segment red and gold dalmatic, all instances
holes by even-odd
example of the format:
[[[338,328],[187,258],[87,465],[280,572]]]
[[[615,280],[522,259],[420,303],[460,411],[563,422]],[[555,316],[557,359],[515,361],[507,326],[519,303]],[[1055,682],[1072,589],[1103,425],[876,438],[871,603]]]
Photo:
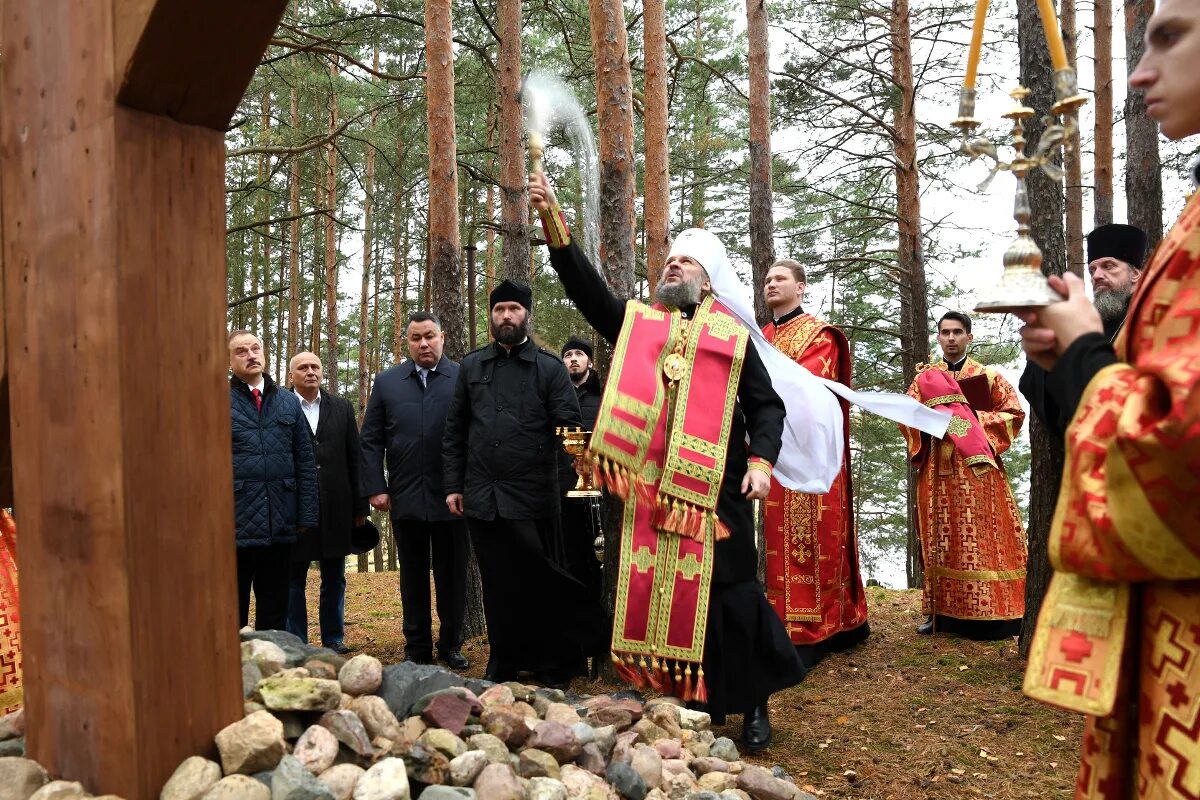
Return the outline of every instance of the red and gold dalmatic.
[[[907,393],[926,405],[951,411],[955,416],[946,439],[938,440],[902,425],[911,462],[919,469],[917,519],[925,574],[923,604],[925,613],[972,621],[1009,620],[1023,617],[1027,552],[1026,537],[1017,506],[1000,457],[1020,431],[1025,416],[1013,386],[999,374],[968,357],[959,372],[950,372],[943,360],[921,366]],[[986,374],[991,393],[991,410],[971,411],[956,380]]]
[[[1200,390],[1200,200],[1195,194],[1146,269],[1115,347],[1119,362],[1098,372],[1088,384],[1066,435],[1066,464],[1049,542],[1049,555],[1056,572],[1041,611],[1026,673],[1025,692],[1035,698],[1088,715],[1076,789],[1077,798],[1184,800],[1200,797]]]
[[[716,512],[742,364],[750,333],[711,295],[703,300],[690,321],[662,307],[629,301],[589,449],[602,482],[625,501],[612,647],[616,669],[630,682],[705,703],[707,695],[702,662],[712,581],[714,543],[729,534]]]
[[[858,547],[851,505],[849,418],[848,405],[843,401],[843,421],[846,443],[843,464],[828,493],[816,495],[787,490],[774,479],[764,509],[767,597],[783,622],[794,645],[812,645],[867,622],[867,606],[859,569]],[[849,346],[841,330],[809,314],[801,314],[777,328],[773,322],[764,327],[763,334],[775,347],[817,376],[850,385],[852,373]]]
[[[16,555],[16,528],[12,517],[0,508],[0,715],[18,709],[23,704],[22,673]]]

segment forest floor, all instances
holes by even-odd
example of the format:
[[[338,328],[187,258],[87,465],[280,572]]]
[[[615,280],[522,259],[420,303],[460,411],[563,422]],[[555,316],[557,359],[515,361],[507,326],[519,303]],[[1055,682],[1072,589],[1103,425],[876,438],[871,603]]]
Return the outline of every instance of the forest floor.
[[[773,696],[770,703],[775,735],[771,748],[751,760],[767,765],[781,764],[801,786],[820,797],[870,800],[894,798],[1071,798],[1083,720],[1027,699],[1020,691],[1024,666],[1014,641],[983,643],[944,636],[922,637],[913,632],[920,620],[920,592],[868,589],[871,639],[853,651],[828,657],[798,686]],[[346,644],[390,664],[402,660],[404,647],[397,572],[349,574],[346,598]],[[487,661],[486,637],[471,639],[462,650],[473,663],[467,674],[480,678]],[[577,679],[570,688],[582,694],[598,694],[622,688],[614,684]],[[741,717],[734,717],[716,733],[738,739]],[[315,613],[319,578],[310,571],[309,608]],[[318,639],[313,612],[311,638]]]

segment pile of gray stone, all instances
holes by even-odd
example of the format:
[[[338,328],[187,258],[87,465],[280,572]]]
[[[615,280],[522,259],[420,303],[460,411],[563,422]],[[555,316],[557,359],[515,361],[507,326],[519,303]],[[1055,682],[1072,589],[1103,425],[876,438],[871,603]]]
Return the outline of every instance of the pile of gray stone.
[[[242,646],[245,716],[216,734],[219,762],[196,756],[181,763],[161,792],[161,800],[592,800],[812,800],[777,767],[772,770],[742,761],[733,741],[713,734],[708,714],[682,707],[670,697],[644,702],[632,693],[582,697],[516,683],[492,684],[412,661],[386,667],[365,653],[346,659],[281,632],[244,632]],[[90,797],[78,783],[51,780],[36,762],[12,755],[0,758],[0,800],[67,800]],[[23,735],[23,718],[0,720],[0,731],[10,742]]]

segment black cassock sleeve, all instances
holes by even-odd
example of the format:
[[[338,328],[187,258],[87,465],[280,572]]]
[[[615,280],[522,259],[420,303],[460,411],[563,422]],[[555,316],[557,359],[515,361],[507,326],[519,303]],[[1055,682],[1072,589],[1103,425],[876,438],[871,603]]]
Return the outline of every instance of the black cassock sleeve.
[[[752,341],[747,343],[738,392],[738,402],[746,421],[749,455],[762,458],[773,464],[778,459],[785,416],[785,405],[772,386],[769,374]]]
[[[576,306],[594,329],[610,343],[615,343],[623,323],[625,312],[625,302],[614,295],[603,278],[575,243],[571,242],[565,247],[549,247],[551,265],[559,276],[568,297]]]
[[[1032,362],[1028,362],[1019,380],[1019,391],[1029,402],[1031,411],[1053,436],[1061,438],[1065,431],[1066,424],[1069,420],[1064,419],[1056,399],[1047,389],[1047,374],[1043,368]]]
[[[1054,368],[1046,377],[1047,392],[1054,398],[1060,410],[1064,430],[1074,416],[1086,387],[1093,377],[1104,368],[1118,362],[1113,346],[1104,333],[1088,333],[1078,338],[1060,356]]]

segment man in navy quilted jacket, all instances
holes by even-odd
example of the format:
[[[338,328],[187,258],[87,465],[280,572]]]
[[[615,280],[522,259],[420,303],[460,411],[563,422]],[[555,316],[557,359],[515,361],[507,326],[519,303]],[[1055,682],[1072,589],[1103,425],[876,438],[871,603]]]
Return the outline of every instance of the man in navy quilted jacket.
[[[292,392],[282,391],[264,371],[265,351],[257,335],[241,329],[229,335],[233,478],[234,491],[240,626],[248,625],[250,594],[255,593],[257,630],[284,630],[287,616],[291,548],[298,534],[319,525],[319,494],[316,467],[309,429],[298,399]]]

